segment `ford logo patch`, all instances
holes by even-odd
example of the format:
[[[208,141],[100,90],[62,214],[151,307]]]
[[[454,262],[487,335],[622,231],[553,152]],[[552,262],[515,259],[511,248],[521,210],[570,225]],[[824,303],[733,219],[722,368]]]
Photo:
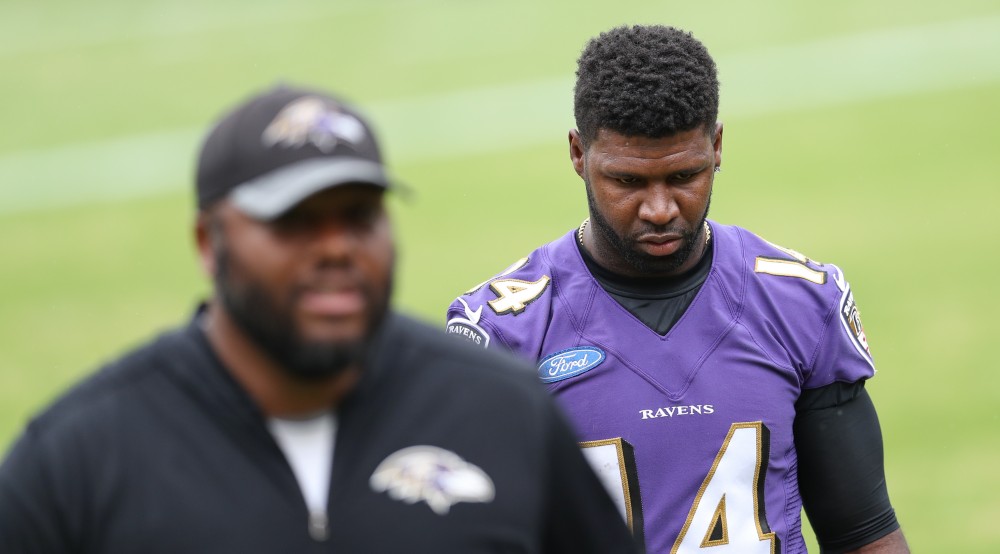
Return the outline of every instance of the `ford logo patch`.
[[[580,375],[594,368],[604,361],[606,355],[601,349],[591,346],[567,349],[548,356],[539,363],[538,370],[542,383],[551,383]]]

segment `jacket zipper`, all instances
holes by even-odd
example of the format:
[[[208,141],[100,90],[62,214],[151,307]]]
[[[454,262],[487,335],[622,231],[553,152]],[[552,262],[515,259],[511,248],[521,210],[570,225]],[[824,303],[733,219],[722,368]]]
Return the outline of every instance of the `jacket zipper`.
[[[309,513],[308,526],[309,534],[312,539],[318,542],[323,542],[327,540],[329,536],[328,521],[328,517],[326,511],[312,511]]]

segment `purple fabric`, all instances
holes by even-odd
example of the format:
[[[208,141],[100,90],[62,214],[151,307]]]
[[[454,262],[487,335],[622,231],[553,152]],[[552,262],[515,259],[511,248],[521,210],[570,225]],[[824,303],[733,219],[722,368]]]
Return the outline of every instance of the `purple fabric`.
[[[796,483],[796,460],[792,432],[795,403],[802,389],[821,387],[836,381],[852,382],[875,375],[848,285],[838,267],[810,262],[801,265],[826,274],[823,284],[796,277],[754,271],[758,257],[795,262],[792,256],[744,229],[711,222],[715,254],[709,276],[688,310],[665,337],[645,326],[604,292],[585,267],[571,232],[531,253],[526,264],[509,274],[490,281],[536,283],[548,276],[546,287],[517,313],[498,314],[488,303],[502,297],[489,283],[455,301],[448,310],[449,328],[467,337],[469,324],[489,337],[489,348],[506,348],[535,362],[565,351],[554,365],[547,363],[540,376],[571,366],[571,376],[546,384],[571,419],[582,442],[620,437],[633,446],[647,552],[671,551],[710,472],[721,481],[727,477],[713,469],[733,423],[761,423],[759,452],[767,455],[763,484],[756,482],[764,509],[758,535],[774,532],[783,552],[805,551],[800,531],[801,502]],[[754,481],[728,483],[728,533],[735,544],[740,533],[735,491],[755,487]],[[710,530],[694,521],[686,532],[701,541]],[[598,356],[575,348],[596,348],[606,356],[597,364]]]

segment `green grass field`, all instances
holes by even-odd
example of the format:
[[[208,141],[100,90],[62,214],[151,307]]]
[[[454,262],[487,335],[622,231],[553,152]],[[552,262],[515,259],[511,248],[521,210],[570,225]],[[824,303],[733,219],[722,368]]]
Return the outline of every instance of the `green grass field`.
[[[566,132],[572,125],[572,81],[575,59],[587,38],[619,23],[666,23],[693,30],[719,61],[725,131],[723,172],[717,179],[711,218],[748,227],[773,241],[844,269],[855,290],[880,372],[870,385],[884,426],[889,487],[914,552],[999,552],[1000,548],[1000,377],[993,357],[1000,300],[989,279],[999,271],[1000,224],[997,220],[1000,125],[1000,9],[993,0],[919,3],[888,0],[811,4],[782,0],[684,4],[659,1],[554,3],[417,0],[157,1],[98,0],[93,2],[6,0],[0,6],[0,449],[5,449],[31,415],[95,366],[186,318],[208,289],[193,257],[191,178],[199,137],[225,106],[279,80],[330,87],[367,108],[378,126],[395,173],[416,191],[415,199],[393,203],[400,254],[396,306],[427,320],[443,324],[443,310],[454,296],[579,223],[586,214],[582,188],[567,159]]]

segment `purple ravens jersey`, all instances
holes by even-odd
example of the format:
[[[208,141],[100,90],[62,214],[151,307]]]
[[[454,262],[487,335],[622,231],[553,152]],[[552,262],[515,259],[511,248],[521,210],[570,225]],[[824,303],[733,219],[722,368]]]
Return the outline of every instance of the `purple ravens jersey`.
[[[770,553],[806,551],[802,537],[793,429],[795,404],[802,390],[870,378],[874,373],[871,356],[850,287],[838,267],[815,262],[797,253],[774,245],[741,228],[711,223],[713,243],[711,271],[690,306],[665,337],[647,327],[605,292],[584,265],[574,231],[538,249],[497,276],[457,298],[449,308],[447,330],[486,348],[506,348],[537,363],[539,376],[573,422],[584,451],[616,501],[623,516],[649,553],[698,552]]]

